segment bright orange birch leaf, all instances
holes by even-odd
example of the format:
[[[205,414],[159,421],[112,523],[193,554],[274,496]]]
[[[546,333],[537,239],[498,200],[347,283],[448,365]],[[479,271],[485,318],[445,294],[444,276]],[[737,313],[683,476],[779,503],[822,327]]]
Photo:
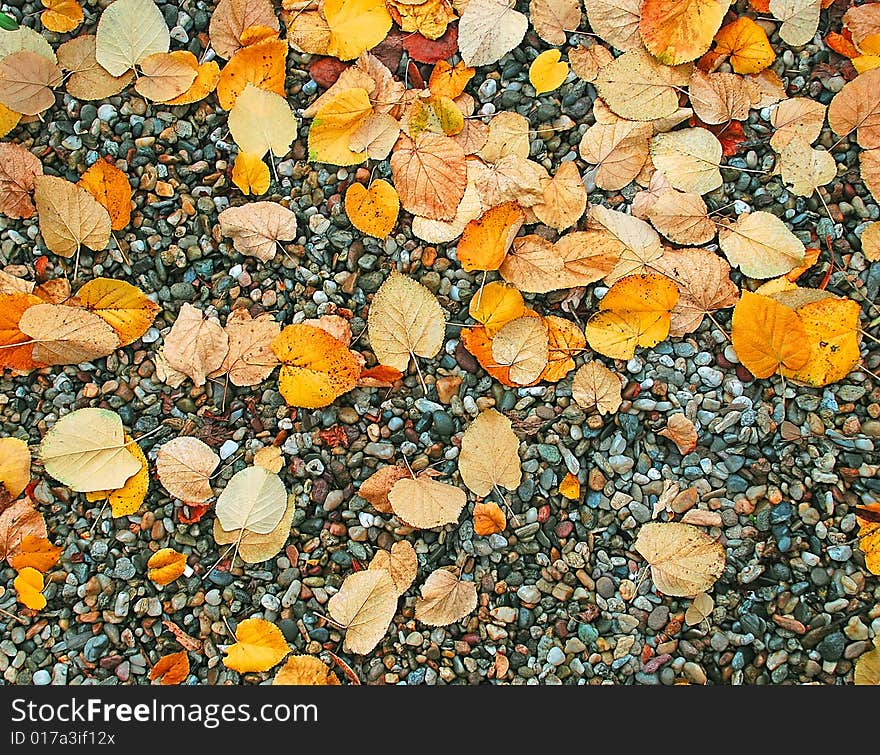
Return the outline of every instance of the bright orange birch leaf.
[[[384,240],[392,231],[397,221],[400,205],[398,194],[392,185],[383,179],[375,179],[368,189],[358,182],[351,184],[345,194],[345,210],[353,226],[364,234]]]
[[[732,342],[741,363],[756,377],[765,378],[774,374],[782,367],[791,370],[798,370],[808,362],[811,352],[810,343],[804,326],[795,311],[768,297],[744,291],[740,300],[735,306],[732,321]]]
[[[580,496],[580,484],[577,477],[569,472],[563,479],[559,486],[559,491],[562,496],[569,500],[578,500]]]
[[[43,575],[35,569],[30,567],[24,567],[15,578],[13,584],[17,594],[17,600],[29,608],[35,610],[40,610],[46,607],[47,602],[45,596],[41,593],[45,588]]]
[[[486,536],[502,532],[506,527],[506,517],[503,511],[497,503],[490,501],[488,502],[475,504],[473,515],[474,523],[474,533],[480,536]]]
[[[23,313],[32,306],[43,303],[39,297],[23,292],[15,292],[6,294],[0,294],[0,369],[12,369],[22,371],[27,371],[43,365],[33,360],[33,340],[19,329],[19,322]]]
[[[707,51],[729,7],[729,0],[642,0],[639,27],[645,46],[662,64],[670,66],[694,60]]]
[[[158,681],[159,685],[168,686],[178,685],[185,681],[189,674],[190,668],[189,660],[186,651],[181,651],[161,657],[151,669],[149,675],[150,681]]]
[[[726,56],[735,72],[741,74],[755,74],[767,68],[775,59],[775,54],[764,29],[750,18],[743,16],[721,28],[715,36],[715,53]]]
[[[516,202],[509,201],[489,209],[478,218],[469,222],[465,227],[457,247],[457,256],[462,266],[466,271],[481,270],[497,270],[503,261],[514,239],[525,220],[525,214]]]
[[[111,229],[118,231],[126,227],[130,223],[132,189],[125,173],[106,160],[100,159],[93,164],[80,178],[78,185],[88,191],[109,213],[111,220]]]
[[[285,40],[268,39],[238,50],[220,72],[216,93],[221,106],[225,110],[231,110],[238,97],[249,83],[261,89],[272,92],[284,97],[285,93],[284,85],[285,81],[288,44]]]
[[[47,538],[33,535],[26,535],[21,541],[19,553],[9,558],[9,564],[15,569],[20,572],[27,567],[33,568],[40,572],[45,573],[57,564],[63,549],[58,546],[54,546]]]
[[[50,31],[58,33],[66,33],[74,30],[83,22],[84,16],[83,9],[76,0],[40,0],[45,9],[41,14],[40,19],[44,27]]]
[[[147,562],[149,579],[159,585],[164,586],[174,581],[184,573],[186,565],[186,556],[170,548],[163,548],[156,552]]]
[[[76,295],[79,305],[102,318],[112,327],[119,337],[121,346],[127,346],[142,336],[150,327],[159,311],[159,306],[136,287],[124,281],[110,278],[94,278],[81,287]]]
[[[454,66],[442,59],[433,68],[428,84],[431,93],[437,96],[443,96],[455,99],[463,92],[467,84],[475,74],[475,69],[467,66],[462,62],[456,63]]]
[[[564,378],[576,366],[573,358],[583,351],[586,345],[585,335],[583,329],[573,322],[554,315],[547,315],[543,319],[548,331],[549,351],[548,363],[539,379],[548,382],[556,382]]]

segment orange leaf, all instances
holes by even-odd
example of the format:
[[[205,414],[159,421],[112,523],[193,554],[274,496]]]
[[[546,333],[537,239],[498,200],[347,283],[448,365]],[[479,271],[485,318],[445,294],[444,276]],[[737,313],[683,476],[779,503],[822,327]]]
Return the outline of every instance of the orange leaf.
[[[97,161],[81,176],[78,185],[88,191],[109,213],[111,220],[111,228],[118,231],[126,227],[130,223],[132,189],[125,173],[108,161],[102,159]]]
[[[187,653],[184,650],[161,657],[151,669],[149,675],[150,679],[154,681],[158,680],[160,685],[169,686],[181,684],[189,676],[190,666]]]
[[[14,580],[13,584],[17,594],[17,600],[33,610],[40,610],[45,608],[47,602],[45,597],[41,592],[45,589],[43,575],[38,571],[30,567],[24,567]]]
[[[220,73],[219,64],[215,61],[207,61],[199,65],[198,61],[193,53],[184,50],[180,50],[169,53],[174,57],[184,60],[196,71],[196,78],[187,90],[181,94],[164,102],[169,105],[179,105],[190,104],[202,100],[215,90],[219,81]]]
[[[366,368],[361,371],[358,381],[370,387],[388,387],[402,377],[403,373],[395,368],[384,365],[378,365],[371,368]]]
[[[740,17],[733,22],[721,28],[715,36],[715,52],[729,57],[730,64],[735,72],[741,74],[752,74],[757,73],[769,66],[775,58],[775,54],[770,44],[765,30],[749,17]]]
[[[464,270],[468,271],[479,270],[497,270],[503,261],[514,239],[525,220],[525,214],[516,202],[509,201],[485,211],[479,218],[470,221],[465,227],[457,248],[457,256]]]
[[[44,573],[53,567],[58,561],[62,551],[62,547],[54,546],[47,538],[33,535],[27,535],[22,540],[18,554],[9,558],[10,565],[18,571],[22,571],[25,567],[30,567]]]
[[[738,357],[743,365],[758,378],[770,377],[782,366],[789,370],[796,370],[804,366],[810,358],[811,349],[805,328],[795,311],[765,296],[744,291],[734,310],[732,324],[732,341]]]
[[[7,294],[0,294],[0,369],[12,369],[22,371],[27,371],[42,365],[32,359],[33,343],[32,339],[20,330],[18,326],[22,314],[31,306],[43,303],[39,297],[23,292],[15,292]]]
[[[578,500],[580,496],[580,484],[578,478],[569,472],[566,475],[559,485],[559,491],[562,496],[569,500]]]
[[[502,532],[506,526],[506,517],[502,509],[495,502],[477,503],[475,506],[473,515],[474,519],[474,532],[480,536],[486,536]]]
[[[643,41],[649,52],[665,65],[670,66],[694,60],[707,51],[729,7],[729,0],[642,0],[639,27]]]
[[[842,33],[834,32],[829,32],[825,37],[825,42],[829,48],[842,55],[851,59],[861,56],[862,53],[856,48],[852,41],[852,36],[849,30],[844,29]]]
[[[345,194],[345,210],[353,226],[366,235],[385,240],[393,229],[398,217],[400,205],[397,193],[393,186],[383,179],[376,179],[367,190],[360,182],[351,184]]]
[[[155,553],[147,562],[148,570],[148,577],[157,584],[164,586],[174,581],[183,574],[186,566],[186,556],[170,548],[163,548]]]
[[[475,74],[475,69],[467,66],[462,62],[457,63],[453,66],[445,60],[441,60],[434,66],[428,84],[431,93],[437,96],[444,96],[454,99],[464,91],[465,87]]]
[[[267,39],[238,50],[221,71],[216,90],[221,107],[225,110],[231,110],[238,97],[249,83],[261,89],[285,96],[284,84],[286,72],[286,61],[288,45],[287,40]]]
[[[83,9],[76,0],[41,0],[42,5],[47,9],[41,13],[40,21],[47,30],[58,33],[65,33],[74,30],[83,22],[84,16]]]

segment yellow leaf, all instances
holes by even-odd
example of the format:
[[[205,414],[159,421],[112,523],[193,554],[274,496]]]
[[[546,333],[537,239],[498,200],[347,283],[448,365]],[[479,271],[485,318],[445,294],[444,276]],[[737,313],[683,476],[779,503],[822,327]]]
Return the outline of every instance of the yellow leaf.
[[[551,49],[543,52],[536,57],[529,67],[529,79],[538,96],[551,91],[562,85],[568,75],[569,69],[568,64],[560,60],[561,54],[558,49]]]
[[[325,54],[347,61],[358,57],[361,53],[374,47],[386,37],[392,25],[392,19],[383,0],[325,0],[323,10],[330,33]]]
[[[476,320],[484,325],[487,334],[491,339],[503,325],[524,315],[526,307],[521,293],[514,286],[501,282],[493,281],[480,288],[471,299],[469,307],[469,314]]]
[[[461,442],[461,451],[458,459],[459,471],[463,483],[474,493],[483,497],[488,496],[495,488],[517,489],[522,479],[519,455],[519,440],[513,431],[511,421],[501,413],[493,409],[486,409],[480,413],[464,432]]]
[[[563,479],[559,486],[559,491],[562,496],[569,500],[578,500],[580,496],[580,484],[577,477],[569,472]]]
[[[758,211],[740,216],[735,223],[719,228],[719,245],[731,264],[740,268],[744,275],[754,278],[766,279],[788,273],[805,259],[805,247],[780,218],[768,212]]]
[[[490,501],[475,504],[473,515],[474,525],[474,532],[479,536],[486,536],[502,532],[506,527],[506,517],[503,511],[497,503]]]
[[[274,685],[324,686],[336,686],[341,684],[337,676],[319,659],[313,656],[301,655],[294,655],[289,658],[277,673],[272,683]]]
[[[147,563],[149,579],[159,585],[164,586],[174,581],[184,573],[186,565],[186,556],[170,548],[162,548],[150,557]]]
[[[674,283],[664,276],[653,274],[641,274],[626,277],[615,283],[599,304],[600,311],[587,323],[586,338],[591,348],[606,356],[621,359],[631,359],[637,346],[651,347],[668,337],[671,320],[670,314],[680,295]]]
[[[271,344],[273,351],[282,364],[279,376],[279,390],[289,405],[307,408],[319,408],[329,405],[339,396],[355,388],[360,371],[359,365],[349,350],[339,341],[322,329],[307,325],[298,324],[286,326]]]
[[[47,602],[45,597],[42,593],[44,586],[44,582],[43,575],[38,571],[30,567],[24,567],[14,580],[13,584],[17,594],[17,600],[29,608],[35,610],[40,610],[46,607]]]
[[[672,596],[687,597],[709,590],[724,570],[726,559],[725,549],[723,545],[692,525],[677,522],[645,523],[640,530],[634,547],[651,566],[652,577],[656,590]]]
[[[162,12],[153,0],[113,0],[101,14],[96,31],[96,58],[98,63],[114,77],[121,76],[151,54],[168,52],[170,45],[170,32]]]
[[[775,54],[764,29],[749,17],[742,16],[721,28],[715,36],[715,52],[727,56],[731,66],[737,74],[755,74],[767,68],[775,59]]]
[[[497,270],[503,261],[514,239],[525,221],[525,214],[516,202],[510,201],[489,209],[478,218],[470,221],[465,227],[457,247],[457,256],[464,270],[468,271],[479,270]]]
[[[368,93],[364,88],[355,88],[342,92],[326,102],[316,114],[309,130],[308,139],[309,160],[343,166],[353,165],[363,162],[367,157],[366,152],[355,152],[349,147],[352,137],[362,124],[373,112]]]
[[[297,121],[287,101],[279,95],[248,84],[238,98],[228,117],[228,123],[231,135],[241,151],[255,154],[262,158],[268,150],[276,157],[282,157],[288,152],[290,144],[296,137]]]
[[[456,18],[450,0],[423,0],[418,4],[401,0],[388,0],[387,7],[403,32],[418,32],[428,39],[435,40],[443,36],[447,29],[448,24]]]
[[[8,493],[13,500],[19,496],[30,481],[31,454],[27,443],[17,438],[9,437],[0,438],[0,482],[6,489]]]
[[[674,65],[694,60],[708,50],[730,4],[730,0],[643,0],[641,5],[640,32],[647,49],[664,65]]]
[[[393,186],[383,179],[378,179],[373,181],[368,189],[358,182],[352,183],[347,190],[345,196],[345,206],[346,212],[353,226],[363,233],[376,238],[385,239],[392,231],[397,221],[400,205],[397,193]]]
[[[270,172],[268,167],[261,157],[253,153],[239,152],[233,165],[232,176],[233,183],[246,195],[261,195],[268,191],[270,184]]]
[[[770,377],[781,367],[791,370],[798,370],[808,363],[811,353],[810,343],[803,323],[794,310],[779,303],[768,297],[744,291],[740,300],[735,306],[732,321],[732,342],[741,363],[758,378]]]
[[[829,297],[799,306],[796,313],[803,324],[810,347],[810,356],[806,363],[796,369],[781,368],[780,373],[786,377],[818,387],[841,381],[860,361],[859,324],[860,308],[857,302],[847,299]]]
[[[126,433],[125,438],[129,444],[126,448],[140,464],[138,471],[127,480],[123,486],[117,489],[91,492],[87,493],[87,500],[92,501],[107,499],[114,517],[129,516],[137,512],[144,500],[149,488],[149,467],[145,456],[138,444],[133,442],[130,436]]]
[[[80,25],[84,18],[83,9],[76,0],[41,0],[42,6],[48,10],[42,12],[40,19],[44,27],[50,31],[58,33],[64,33],[72,31]]]
[[[21,541],[19,552],[8,559],[10,565],[21,573],[27,566],[40,572],[45,573],[57,563],[62,552],[62,547],[54,546],[47,538],[33,535],[26,535]]]
[[[263,90],[285,97],[286,60],[288,45],[286,41],[270,38],[238,50],[220,72],[216,90],[219,103],[224,110],[231,110],[238,98],[249,84]]]
[[[11,110],[1,103],[0,104],[0,137],[4,137],[17,126],[21,118],[21,114]]]
[[[827,184],[837,177],[837,164],[831,152],[824,150],[816,150],[801,139],[794,139],[782,150],[777,162],[778,169],[785,183],[790,185],[792,192],[801,196],[808,197],[820,186]]]
[[[236,643],[227,648],[223,663],[229,668],[240,673],[267,671],[280,662],[291,651],[280,629],[275,625],[263,619],[253,618],[240,622],[236,629]]]
[[[203,99],[216,89],[220,76],[220,69],[217,61],[207,61],[199,65],[193,53],[186,51],[172,51],[171,56],[185,58],[196,71],[196,77],[188,89],[176,97],[165,101],[169,105],[182,105],[195,103]]]
[[[672,132],[658,134],[652,139],[650,152],[654,165],[658,171],[662,172],[670,184],[681,191],[703,195],[718,188],[723,183],[719,168],[722,155],[722,145],[714,134],[706,129],[698,128],[690,128]]]
[[[127,346],[142,336],[151,327],[160,307],[136,287],[124,281],[110,278],[94,278],[82,286],[76,294],[80,306],[102,318],[110,325],[119,337],[120,346]]]
[[[451,136],[460,133],[464,127],[464,117],[460,108],[451,98],[444,96],[431,95],[413,100],[402,123],[402,128],[412,139],[424,131]]]

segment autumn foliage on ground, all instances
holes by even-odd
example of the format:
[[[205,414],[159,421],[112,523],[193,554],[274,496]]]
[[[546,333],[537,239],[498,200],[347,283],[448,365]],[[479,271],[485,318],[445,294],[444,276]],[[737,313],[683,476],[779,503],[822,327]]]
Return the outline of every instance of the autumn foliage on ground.
[[[128,91],[165,107],[207,103],[228,113],[228,133],[238,150],[229,175],[237,190],[219,216],[220,232],[238,252],[268,266],[304,233],[286,201],[251,199],[271,192],[276,161],[287,156],[298,136],[306,138],[308,161],[337,167],[366,166],[344,192],[344,213],[358,232],[382,240],[404,226],[428,246],[453,245],[458,265],[482,282],[468,303],[469,323],[450,324],[435,294],[385,260],[388,277],[369,302],[367,338],[354,337],[346,312],[286,323],[238,307],[221,320],[185,303],[152,358],[165,386],[223,381],[242,388],[275,384],[293,412],[323,408],[355,388],[401,391],[403,375],[416,374],[423,392],[434,390],[430,362],[456,337],[493,379],[512,389],[571,380],[573,400],[590,413],[613,416],[622,402],[622,362],[664,341],[683,338],[707,323],[729,339],[742,365],[757,379],[821,387],[844,379],[862,361],[861,299],[831,294],[815,272],[834,268],[828,239],[794,233],[782,218],[764,210],[739,212],[735,201],[710,212],[706,199],[741,169],[725,162],[741,148],[750,112],[769,110],[773,173],[795,196],[816,196],[827,209],[825,188],[844,170],[831,151],[813,146],[826,122],[841,141],[859,145],[862,183],[880,200],[880,3],[852,5],[824,41],[851,63],[851,76],[829,104],[788,95],[767,30],[794,48],[814,40],[828,4],[815,0],[768,0],[738,15],[725,0],[533,0],[524,14],[509,0],[319,0],[219,0],[209,23],[210,54],[201,59],[174,47],[165,19],[152,0],[115,0],[94,18],[74,0],[44,0],[35,29],[5,22],[0,37],[0,210],[8,219],[38,218],[40,240],[34,255],[51,254],[65,277],[0,275],[0,368],[20,373],[99,360],[139,341],[160,311],[153,294],[122,280],[93,276],[79,264],[82,250],[113,249],[131,221],[132,182],[109,155],[77,168],[77,182],[55,174],[19,138],[18,124],[49,118],[61,95],[97,102]],[[85,407],[61,416],[34,450],[17,438],[0,438],[0,555],[19,573],[13,584],[23,612],[45,609],[43,589],[62,552],[27,492],[33,468],[123,517],[139,511],[154,480],[199,517],[209,512],[222,561],[264,562],[286,548],[297,501],[285,488],[281,448],[268,446],[218,490],[214,480],[222,459],[203,440],[187,434],[165,441],[149,460],[115,411]],[[461,434],[457,479],[440,479],[432,469],[414,471],[403,456],[362,483],[359,495],[410,532],[457,526],[467,508],[480,538],[506,530],[510,513],[505,494],[521,485],[520,438],[507,415],[488,407]],[[441,564],[427,573],[410,542],[403,538],[348,576],[327,604],[327,621],[345,630],[344,651],[364,655],[382,641],[404,595],[415,588],[415,620],[430,627],[456,623],[478,608],[477,587],[465,563]],[[574,158],[549,168],[532,158],[533,125],[523,114],[478,106],[471,85],[478,67],[491,66],[522,43],[533,32],[550,47],[532,60],[527,73],[535,98],[561,91],[576,78],[591,84],[598,96]],[[712,611],[711,589],[725,567],[725,550],[696,517],[677,518],[675,486],[665,492],[635,541],[658,594],[694,598],[686,622],[696,625]],[[296,656],[278,628],[259,617],[239,621],[223,662],[238,673],[275,671],[274,684],[339,684],[339,678],[316,656]],[[205,574],[219,565],[201,562],[170,544],[152,554],[144,578],[163,588],[187,573]],[[307,107],[285,92],[289,49],[311,55],[310,74],[323,91]],[[186,681],[192,645],[155,663],[149,677],[162,685]],[[697,448],[697,429],[682,412],[660,433],[684,454]],[[630,204],[590,204],[584,170],[603,192],[637,186]],[[880,574],[877,520],[860,517],[869,569]],[[861,234],[866,259],[880,260],[880,224],[872,223]],[[558,492],[570,501],[580,500],[580,480],[568,473]],[[875,650],[856,668],[856,681],[877,677]],[[65,36],[55,48],[39,33],[39,26]],[[558,292],[563,305],[551,311],[545,295]]]

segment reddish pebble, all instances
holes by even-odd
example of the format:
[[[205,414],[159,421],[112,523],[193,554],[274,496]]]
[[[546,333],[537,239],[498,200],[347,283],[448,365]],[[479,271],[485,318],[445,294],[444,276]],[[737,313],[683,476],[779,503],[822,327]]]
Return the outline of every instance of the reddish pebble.
[[[550,514],[550,506],[546,504],[539,507],[538,514],[538,522],[542,523],[546,523],[548,521]]]
[[[555,531],[558,537],[562,538],[566,538],[570,536],[574,529],[574,524],[570,521],[563,521],[556,525]]]

